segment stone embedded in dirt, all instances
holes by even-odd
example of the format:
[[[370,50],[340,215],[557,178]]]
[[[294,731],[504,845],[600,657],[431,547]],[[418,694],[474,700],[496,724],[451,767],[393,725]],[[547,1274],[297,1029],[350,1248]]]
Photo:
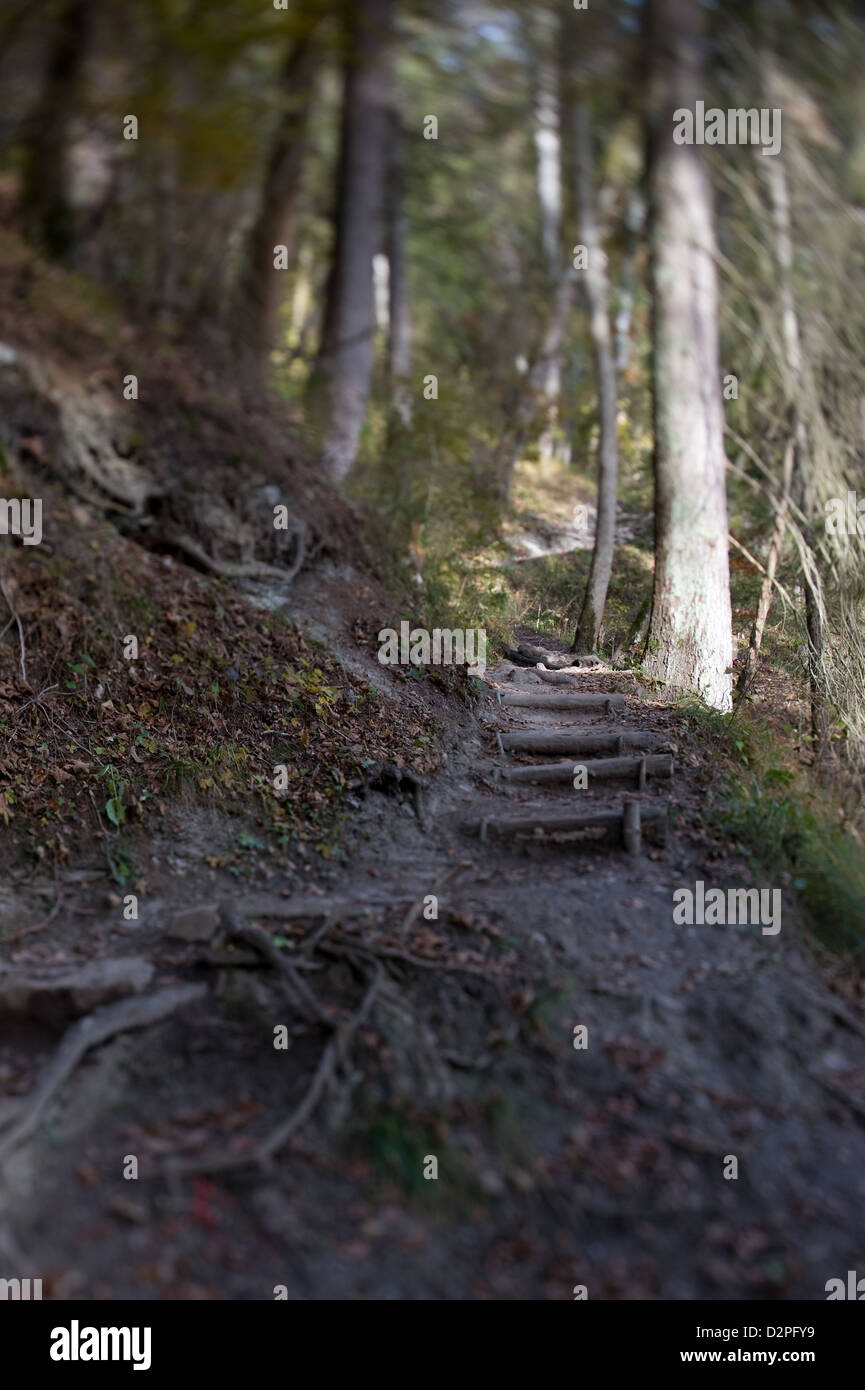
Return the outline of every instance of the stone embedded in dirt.
[[[155,969],[150,962],[138,957],[121,957],[92,962],[79,966],[39,966],[20,968],[0,964],[0,1015],[27,1014],[29,1019],[41,1022],[56,1022],[64,1018],[81,1015],[103,1004],[143,991],[151,982]]]
[[[168,934],[173,937],[189,942],[208,942],[216,936],[220,929],[219,909],[217,904],[205,904],[173,914]]]

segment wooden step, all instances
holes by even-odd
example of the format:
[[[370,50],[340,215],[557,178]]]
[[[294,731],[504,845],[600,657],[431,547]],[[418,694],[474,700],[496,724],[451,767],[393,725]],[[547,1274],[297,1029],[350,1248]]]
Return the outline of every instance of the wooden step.
[[[597,753],[620,757],[626,752],[655,750],[660,752],[664,747],[664,740],[657,734],[646,731],[637,731],[598,733],[563,732],[559,731],[542,732],[531,731],[498,734],[503,751],[532,753],[584,754]]]
[[[621,809],[588,810],[583,812],[552,813],[542,808],[522,810],[520,814],[508,816],[487,816],[469,826],[485,840],[494,835],[503,837],[522,834],[566,834],[593,828],[605,828],[612,833],[617,833],[630,853],[639,853],[643,837],[657,844],[666,844],[668,824],[668,807],[628,800],[623,802]]]
[[[625,703],[625,695],[614,693],[575,693],[510,691],[500,695],[500,703],[507,707],[545,708],[554,710],[577,709],[610,712],[614,709],[623,707]]]
[[[590,760],[578,765],[585,767],[588,781],[609,780],[620,778],[633,778],[641,790],[649,777],[671,778],[673,774],[673,754],[648,754],[642,755]],[[496,779],[514,783],[556,783],[573,784],[575,773],[575,765],[573,761],[534,765],[496,769]]]

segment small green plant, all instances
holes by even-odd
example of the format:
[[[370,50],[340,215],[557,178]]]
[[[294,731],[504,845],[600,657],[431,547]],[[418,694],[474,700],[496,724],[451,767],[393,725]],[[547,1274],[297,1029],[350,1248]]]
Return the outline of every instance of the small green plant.
[[[125,801],[127,785],[113,766],[107,764],[101,771],[100,775],[106,779],[109,793],[109,797],[104,806],[105,815],[111,824],[118,828],[125,824],[127,815]]]

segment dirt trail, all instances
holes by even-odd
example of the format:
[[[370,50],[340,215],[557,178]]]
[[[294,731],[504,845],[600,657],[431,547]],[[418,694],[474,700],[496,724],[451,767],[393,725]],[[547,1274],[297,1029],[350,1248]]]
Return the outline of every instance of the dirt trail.
[[[646,700],[628,675],[581,674],[578,690],[624,692],[625,708],[600,716],[483,702],[476,721],[465,721],[448,770],[418,802],[406,788],[368,795],[357,815],[348,863],[306,875],[304,895],[322,898],[319,914],[298,912],[295,876],[243,888],[195,863],[163,881],[142,927],[124,932],[72,903],[61,924],[75,960],[118,954],[145,956],[156,968],[153,987],[205,981],[206,996],[157,1026],[108,1041],[81,1064],[47,1109],[39,1131],[7,1161],[0,1224],[1,1273],[43,1277],[53,1298],[272,1298],[280,1285],[290,1298],[571,1298],[578,1284],[593,1298],[825,1298],[825,1281],[862,1266],[865,1222],[865,1023],[827,987],[789,916],[775,936],[755,926],[675,926],[672,915],[674,888],[749,886],[744,870],[703,832],[699,754],[680,739],[674,709]],[[667,845],[630,856],[617,846],[477,837],[466,824],[526,806],[621,805],[623,788],[502,784],[495,729],[565,729],[576,721],[588,729],[648,729],[675,748],[675,778],[649,782],[639,799],[672,807]],[[325,1094],[273,1164],[208,1173],[206,1156],[218,1152],[239,1162],[303,1101],[336,1024],[348,1026],[374,980],[382,968],[371,1009],[339,1053]],[[219,934],[218,904],[231,904],[234,920],[261,924],[292,960],[309,957],[302,978],[333,1018],[322,1025],[253,951],[244,966],[217,964],[234,947]],[[25,1094],[60,1036],[53,1024],[8,1030],[1,1061],[12,1096]],[[487,673],[494,688],[549,691],[534,671],[502,665]],[[198,940],[171,936],[175,914],[199,905]],[[168,1180],[159,1171],[172,1156],[204,1171]],[[288,1050],[274,1049],[274,1027],[287,1027]],[[138,1159],[138,1181],[123,1180],[128,1156]],[[424,917],[423,898],[438,897],[438,918]],[[582,1025],[588,1046],[573,1046]]]

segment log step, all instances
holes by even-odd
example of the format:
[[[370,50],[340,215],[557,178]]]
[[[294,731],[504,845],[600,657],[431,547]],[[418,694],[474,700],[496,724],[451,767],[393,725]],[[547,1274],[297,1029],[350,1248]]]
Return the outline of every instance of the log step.
[[[618,831],[625,846],[630,853],[639,853],[643,837],[661,845],[667,841],[668,813],[666,806],[646,805],[630,800],[623,802],[621,810],[594,810],[576,813],[557,814],[541,809],[507,817],[495,816],[486,817],[470,826],[485,840],[492,835],[504,836],[524,834],[565,834],[593,828],[605,828],[611,832]]]
[[[575,682],[582,673],[578,668],[573,668],[561,670],[549,670],[542,666],[536,666],[534,670],[536,675],[543,681],[550,684],[569,686],[571,690],[575,690]]]
[[[619,757],[626,752],[663,749],[663,740],[656,734],[646,731],[635,731],[593,734],[554,731],[550,732],[519,732],[499,734],[502,750],[532,753],[584,754],[589,753],[607,754]]]
[[[609,713],[614,709],[623,707],[625,703],[624,695],[617,693],[571,693],[549,692],[510,691],[502,695],[499,691],[501,705],[510,707],[546,708],[555,710],[564,709],[600,710]]]
[[[585,767],[588,780],[609,780],[619,778],[634,778],[641,790],[649,777],[671,778],[673,774],[673,754],[649,754],[642,755],[590,760],[580,765]],[[534,765],[496,769],[496,779],[516,783],[554,783],[573,784],[576,769],[573,760],[561,763]]]

